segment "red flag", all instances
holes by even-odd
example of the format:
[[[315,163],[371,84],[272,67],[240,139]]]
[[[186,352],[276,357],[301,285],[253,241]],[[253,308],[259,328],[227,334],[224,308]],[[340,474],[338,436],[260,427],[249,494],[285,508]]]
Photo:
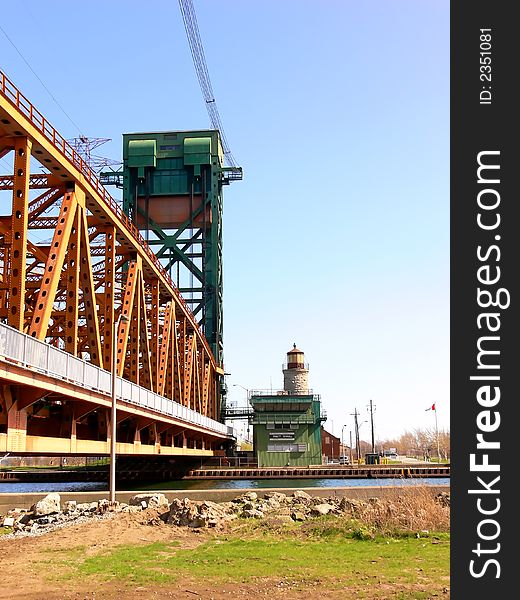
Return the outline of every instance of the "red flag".
[[[435,402],[430,408],[426,409],[426,411],[432,410],[436,410],[435,406]]]

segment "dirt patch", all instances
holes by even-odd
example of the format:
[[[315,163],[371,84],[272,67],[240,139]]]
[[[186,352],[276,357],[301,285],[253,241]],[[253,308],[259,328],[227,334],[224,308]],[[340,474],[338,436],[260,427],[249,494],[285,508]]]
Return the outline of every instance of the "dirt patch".
[[[54,553],[84,547],[83,556],[94,555],[116,546],[128,544],[136,546],[159,542],[176,541],[182,549],[194,548],[216,534],[214,530],[169,526],[159,519],[159,511],[147,510],[137,514],[118,514],[110,519],[66,527],[38,537],[27,537],[0,541],[0,559],[2,566],[3,584],[0,590],[0,599],[41,600],[67,599],[72,600],[137,600],[162,598],[177,600],[192,599],[218,600],[238,598],[284,598],[290,600],[304,597],[301,590],[294,590],[295,583],[280,581],[259,581],[254,584],[208,584],[186,578],[176,583],[171,588],[139,586],[132,589],[122,587],[121,582],[103,582],[91,584],[87,587],[65,581],[58,584],[48,579]],[[332,595],[328,592],[313,597],[327,598],[343,598],[343,595]]]
[[[206,539],[210,532],[203,530],[195,532],[186,528],[167,526],[160,520],[158,510],[147,510],[136,514],[116,514],[113,518],[74,525],[50,532],[42,536],[3,540],[0,536],[0,561],[2,565],[3,584],[0,590],[0,598],[52,600],[56,598],[97,598],[143,598],[144,589],[136,589],[135,593],[110,584],[102,584],[96,589],[78,589],[66,582],[60,585],[60,589],[56,590],[56,584],[48,581],[48,565],[52,560],[53,552],[84,548],[84,556],[94,555],[115,546],[129,544],[137,546],[149,544],[154,542],[177,541],[181,548],[189,549],[195,547]],[[187,596],[175,596],[166,591],[164,596],[154,594],[148,597],[182,598]]]

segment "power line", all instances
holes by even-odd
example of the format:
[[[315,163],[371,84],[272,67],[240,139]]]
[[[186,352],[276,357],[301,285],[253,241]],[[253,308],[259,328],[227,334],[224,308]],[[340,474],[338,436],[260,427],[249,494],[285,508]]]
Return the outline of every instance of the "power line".
[[[230,166],[236,167],[237,164],[229,147],[214,96],[207,66],[203,47],[199,32],[196,16],[192,0],[179,0],[179,4],[183,19],[193,61],[210,120],[214,129],[218,129],[221,136],[224,154]]]
[[[0,29],[8,41],[13,47],[31,71],[41,84],[55,103],[67,118],[71,122],[81,135],[81,130],[79,127],[69,115],[54,96],[49,89],[42,80],[32,67],[28,61],[8,35],[0,24]]]

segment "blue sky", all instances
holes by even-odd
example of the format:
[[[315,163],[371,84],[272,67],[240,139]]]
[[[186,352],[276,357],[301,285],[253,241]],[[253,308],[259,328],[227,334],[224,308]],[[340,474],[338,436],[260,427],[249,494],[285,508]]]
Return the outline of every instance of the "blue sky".
[[[337,435],[352,428],[354,407],[366,418],[369,399],[374,400],[376,437],[384,439],[414,428],[434,427],[434,415],[424,410],[436,402],[440,429],[449,426],[449,0],[277,0],[193,0],[215,95],[232,153],[244,170],[244,180],[224,189],[224,288],[225,362],[231,401],[244,402],[245,390],[282,386],[281,366],[293,342],[306,353],[312,390],[320,394],[329,418],[325,427]],[[23,19],[13,3],[2,6],[1,25],[69,117],[65,115],[0,31],[0,67],[66,138],[84,135],[113,139],[98,152],[119,160],[123,132],[209,128],[178,5],[176,1],[47,2],[44,12],[37,0],[26,0]],[[369,439],[369,424],[361,426],[361,438]]]

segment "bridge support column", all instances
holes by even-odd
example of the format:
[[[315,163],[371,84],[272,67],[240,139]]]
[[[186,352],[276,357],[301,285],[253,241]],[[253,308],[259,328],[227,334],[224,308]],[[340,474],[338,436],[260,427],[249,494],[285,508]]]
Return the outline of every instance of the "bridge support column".
[[[104,412],[106,427],[106,440],[107,450],[111,449],[111,433],[112,429],[111,424],[111,412],[107,409],[105,407]]]
[[[161,443],[159,431],[157,427],[157,423],[153,422],[151,426],[151,434],[154,440],[154,450],[156,454],[160,454],[161,452]]]
[[[76,453],[77,449],[76,427],[76,420],[73,413],[72,417],[71,426],[70,452],[72,453]]]
[[[27,408],[19,408],[18,402],[13,396],[10,386],[3,386],[0,390],[2,402],[5,405],[7,413],[7,431],[6,450],[9,452],[26,452],[27,421]]]
[[[133,442],[134,447],[134,451],[135,455],[140,453],[141,441],[140,430],[137,426],[135,431],[134,438],[134,444]]]
[[[27,414],[26,409],[17,410],[15,405],[8,411],[7,438],[7,451],[16,452],[26,452],[27,419]]]

